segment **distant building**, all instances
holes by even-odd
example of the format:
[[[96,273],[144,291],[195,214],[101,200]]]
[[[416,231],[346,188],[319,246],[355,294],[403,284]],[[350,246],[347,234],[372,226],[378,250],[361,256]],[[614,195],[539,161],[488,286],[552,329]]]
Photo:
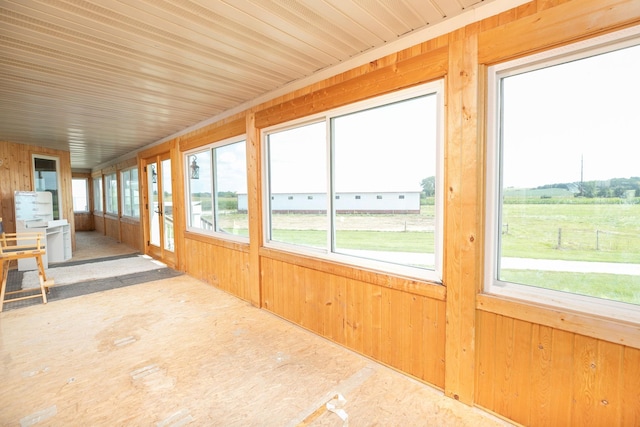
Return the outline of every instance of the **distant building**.
[[[415,214],[420,213],[420,191],[409,191],[405,192],[352,192],[336,194],[334,202],[337,213],[368,213],[401,214]],[[325,213],[327,208],[327,193],[278,193],[272,194],[270,202],[272,212],[277,213]],[[248,207],[247,194],[238,193],[238,211],[246,212]]]

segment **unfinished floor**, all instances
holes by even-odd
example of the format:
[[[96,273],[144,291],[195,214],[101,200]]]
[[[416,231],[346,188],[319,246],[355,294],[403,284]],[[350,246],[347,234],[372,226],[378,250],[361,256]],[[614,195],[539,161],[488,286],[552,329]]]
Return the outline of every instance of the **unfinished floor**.
[[[0,313],[0,425],[90,426],[343,426],[345,414],[350,426],[498,426],[507,424],[483,412],[445,397],[441,392],[341,347],[191,277],[183,276],[139,284]],[[335,406],[335,413],[325,409],[328,401]],[[339,394],[347,401],[339,402],[332,398]]]

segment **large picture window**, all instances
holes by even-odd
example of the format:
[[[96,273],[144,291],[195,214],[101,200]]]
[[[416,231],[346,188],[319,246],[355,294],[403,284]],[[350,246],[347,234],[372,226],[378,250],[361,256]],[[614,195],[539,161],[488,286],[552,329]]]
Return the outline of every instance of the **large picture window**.
[[[122,190],[121,194],[122,200],[122,215],[128,217],[139,218],[140,214],[139,207],[139,194],[138,171],[137,167],[121,171],[121,180]]]
[[[233,139],[220,142],[198,150],[190,152],[185,155],[186,182],[188,182],[187,201],[188,210],[187,225],[190,231],[210,233],[220,233],[227,236],[236,236],[245,241],[248,236],[248,210],[247,189],[246,140]]]
[[[438,82],[334,110],[300,123],[291,123],[265,130],[266,172],[266,240],[269,245],[387,271],[407,274],[436,281],[441,281],[440,148],[442,111],[442,83]]]
[[[638,162],[640,130],[637,101],[640,97],[640,38],[630,36],[636,29],[493,67],[489,72],[494,90],[490,103],[496,119],[490,121],[489,148],[489,211],[487,287],[488,292],[534,299],[591,310],[590,302],[600,307],[608,301],[640,306],[640,167]]]

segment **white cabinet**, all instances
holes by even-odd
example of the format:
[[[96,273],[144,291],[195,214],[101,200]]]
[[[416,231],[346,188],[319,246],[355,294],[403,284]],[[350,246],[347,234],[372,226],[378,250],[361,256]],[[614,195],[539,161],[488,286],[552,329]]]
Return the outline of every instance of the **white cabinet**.
[[[48,192],[36,192],[16,191],[14,195],[16,218],[16,232],[39,232],[43,234],[46,253],[42,258],[44,269],[48,268],[48,263],[61,262],[72,258],[70,225],[67,220],[53,220],[53,212],[52,195]],[[18,269],[21,271],[38,269],[34,258],[18,259]],[[20,242],[25,245],[34,242]]]

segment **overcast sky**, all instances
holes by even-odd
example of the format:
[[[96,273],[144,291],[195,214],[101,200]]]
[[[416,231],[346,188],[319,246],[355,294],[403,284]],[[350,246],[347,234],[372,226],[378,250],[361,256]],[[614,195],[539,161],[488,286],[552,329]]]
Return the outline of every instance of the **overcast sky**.
[[[572,182],[580,181],[581,167],[581,156],[584,160],[584,181],[640,176],[640,45],[619,51],[511,77],[504,79],[504,187],[533,187],[545,184]]]
[[[430,95],[388,105],[382,108],[375,108],[335,118],[333,127],[335,146],[335,175],[336,192],[367,192],[420,191],[422,179],[435,175],[436,159],[436,96]],[[325,121],[270,134],[270,180],[272,193],[314,193],[327,191],[327,148],[326,125]]]

